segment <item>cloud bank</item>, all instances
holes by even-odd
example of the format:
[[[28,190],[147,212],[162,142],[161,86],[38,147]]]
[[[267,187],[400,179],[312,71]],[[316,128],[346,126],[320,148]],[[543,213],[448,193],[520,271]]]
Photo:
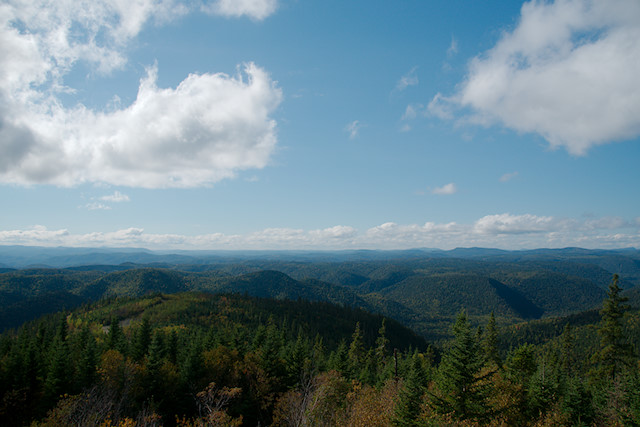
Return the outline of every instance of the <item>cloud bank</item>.
[[[640,70],[640,3],[636,0],[589,1],[585,0],[556,0],[555,2],[529,1],[522,6],[520,19],[513,30],[504,32],[494,47],[473,59],[469,65],[468,73],[458,92],[449,97],[437,93],[428,108],[439,118],[449,118],[451,110],[466,111],[463,121],[484,125],[499,124],[519,132],[540,134],[554,147],[563,147],[575,155],[583,155],[593,146],[630,139],[640,135],[640,86],[637,81]]]
[[[281,91],[265,70],[252,63],[243,64],[233,76],[220,73],[191,74],[175,88],[161,88],[157,86],[158,65],[149,67],[146,76],[141,79],[136,100],[128,107],[96,111],[81,105],[66,108],[60,100],[61,94],[73,94],[74,89],[64,86],[64,78],[79,64],[87,64],[95,73],[110,73],[125,66],[127,46],[149,21],[160,24],[190,12],[183,3],[171,0],[103,1],[10,2],[0,5],[0,182],[24,185],[45,184],[72,186],[87,182],[147,188],[192,187],[208,185],[233,176],[240,170],[265,167],[276,145],[276,123],[271,117],[283,97]],[[275,10],[275,1],[238,1],[235,15],[246,14],[261,20]],[[220,13],[227,14],[227,2],[219,1]]]
[[[339,225],[323,229],[311,230],[284,228],[272,228],[244,234],[232,234],[214,233],[191,236],[175,234],[161,234],[147,233],[144,229],[135,227],[109,232],[97,232],[82,234],[75,234],[66,229],[50,230],[42,225],[23,230],[0,230],[0,244],[89,247],[98,246],[121,247],[146,247],[150,249],[376,249],[403,249],[423,247],[446,249],[458,247],[493,247],[507,249],[528,249],[544,247],[553,248],[575,246],[590,248],[603,248],[640,247],[640,219],[627,220],[617,217],[608,217],[584,219],[560,218],[528,214],[516,215],[504,213],[485,216],[471,223],[463,224],[454,222],[444,223],[427,222],[421,225],[415,224],[405,225],[389,222],[361,231],[349,226]]]

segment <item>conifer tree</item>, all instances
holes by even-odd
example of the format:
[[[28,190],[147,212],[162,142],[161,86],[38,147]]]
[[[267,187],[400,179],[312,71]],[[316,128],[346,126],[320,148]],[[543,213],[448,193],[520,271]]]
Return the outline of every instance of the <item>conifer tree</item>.
[[[481,383],[480,370],[483,365],[483,357],[480,351],[479,346],[469,324],[467,316],[464,310],[458,314],[457,319],[453,327],[454,338],[449,349],[444,355],[438,370],[438,374],[436,378],[436,385],[439,393],[431,395],[431,404],[438,413],[447,414],[457,419],[482,419],[486,413],[485,402],[487,391]]]
[[[62,316],[60,323],[53,341],[49,349],[50,362],[47,370],[47,374],[45,384],[45,394],[50,399],[56,399],[60,394],[69,389],[71,379],[72,367],[70,358],[70,354],[67,340],[68,334],[68,329],[66,316]]]
[[[137,330],[134,336],[131,349],[134,360],[138,361],[142,360],[147,353],[151,340],[151,327],[149,321],[145,316],[142,321],[140,326]]]
[[[329,369],[336,370],[344,375],[348,375],[349,366],[348,353],[346,342],[343,340],[341,340],[336,350],[331,353],[329,358],[328,365]]]
[[[97,349],[96,340],[86,324],[80,332],[80,343],[82,348],[79,361],[77,367],[77,379],[81,389],[92,385],[97,377],[98,352]]]
[[[381,366],[385,364],[388,351],[389,340],[386,336],[386,318],[383,318],[381,326],[378,332],[378,336],[376,340],[375,354],[377,362]]]
[[[422,405],[424,396],[427,390],[429,380],[429,376],[423,360],[423,356],[416,352],[411,356],[409,368],[405,376],[402,387],[399,393],[398,401],[395,408],[395,415],[393,421],[393,425],[401,427],[409,427],[419,425],[419,418],[422,411]]]
[[[497,367],[501,367],[502,363],[499,352],[498,337],[494,312],[492,311],[490,315],[484,335],[483,346],[485,360],[491,364],[495,365]]]
[[[126,339],[118,321],[117,318],[113,317],[110,324],[108,335],[106,341],[108,349],[116,350],[123,354],[125,353],[126,347]]]
[[[597,369],[598,376],[607,378],[612,381],[626,368],[630,366],[630,362],[633,357],[633,350],[631,346],[624,335],[621,321],[624,313],[629,307],[623,303],[629,299],[620,295],[621,290],[618,284],[619,276],[615,273],[614,275],[601,311],[602,320],[598,331],[601,338],[601,348],[595,359],[599,366]]]
[[[287,351],[286,360],[287,378],[289,385],[294,385],[300,381],[305,367],[309,366],[309,341],[303,337],[299,332],[296,341],[290,345],[289,351]]]
[[[365,351],[363,339],[363,334],[360,327],[360,323],[357,321],[348,353],[348,361],[349,365],[348,367],[350,376],[354,378],[357,377],[364,364],[366,352]]]

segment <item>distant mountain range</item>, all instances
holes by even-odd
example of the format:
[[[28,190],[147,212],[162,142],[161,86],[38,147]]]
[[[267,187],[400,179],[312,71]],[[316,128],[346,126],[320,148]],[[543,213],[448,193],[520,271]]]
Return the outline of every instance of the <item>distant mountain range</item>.
[[[476,248],[447,250],[419,249],[404,251],[346,251],[328,252],[274,251],[226,252],[218,251],[162,252],[139,249],[50,248],[11,246],[0,247],[0,325],[0,329],[14,327],[39,315],[107,297],[135,297],[158,292],[170,294],[186,291],[244,294],[278,299],[321,301],[358,308],[392,317],[431,340],[439,340],[448,337],[451,319],[462,309],[481,323],[492,310],[504,325],[534,319],[568,315],[599,307],[614,273],[621,275],[620,283],[636,306],[640,305],[640,253],[636,249],[613,250],[589,250],[577,248],[512,251]]]

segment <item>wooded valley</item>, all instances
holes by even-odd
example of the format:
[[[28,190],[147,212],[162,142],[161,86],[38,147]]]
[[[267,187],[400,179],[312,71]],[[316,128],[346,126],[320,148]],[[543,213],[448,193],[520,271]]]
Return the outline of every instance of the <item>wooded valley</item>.
[[[182,255],[178,264],[150,257],[151,263],[72,265],[6,266],[0,274],[0,417],[1,425],[399,425],[640,425],[640,293],[640,256],[637,251],[599,252],[582,250],[509,252],[476,249],[453,253],[281,254],[205,259]]]

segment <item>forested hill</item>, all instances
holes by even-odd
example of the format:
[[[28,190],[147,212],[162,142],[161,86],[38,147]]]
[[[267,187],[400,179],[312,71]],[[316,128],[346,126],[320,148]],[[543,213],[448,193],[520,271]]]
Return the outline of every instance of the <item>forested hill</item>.
[[[51,314],[0,335],[0,425],[60,426],[65,425],[137,426],[256,425],[289,426],[312,425],[412,426],[416,425],[517,426],[634,426],[640,424],[640,377],[638,353],[640,322],[638,311],[626,308],[615,275],[600,310],[500,327],[492,314],[478,329],[462,309],[449,324],[453,338],[440,349],[428,346],[423,338],[392,320],[357,309],[319,301],[266,299],[239,294],[217,294],[197,292],[152,293],[139,297],[108,297],[75,310]],[[147,277],[149,282],[171,277],[179,287],[187,283],[184,273],[151,270],[133,270],[98,279],[95,283],[119,284],[113,277],[127,277],[130,282]],[[249,290],[255,276],[296,289],[298,282],[280,273],[227,278],[219,283],[247,285]]]
[[[520,262],[494,261],[469,257],[465,259],[416,257],[413,253],[410,258],[340,262],[297,262],[281,260],[247,260],[240,262],[225,261],[213,264],[142,265],[128,263],[117,265],[89,265],[54,269],[50,268],[10,269],[0,273],[0,330],[17,326],[40,315],[107,297],[120,296],[136,297],[154,292],[171,293],[187,291],[230,292],[278,299],[324,301],[380,313],[396,319],[434,342],[450,338],[449,324],[460,309],[465,309],[473,322],[483,323],[490,312],[494,312],[500,324],[510,324],[532,319],[572,314],[597,307],[605,296],[605,290],[613,273],[593,263],[584,264],[564,259],[534,261],[526,259]],[[632,298],[632,303],[640,303],[634,276],[623,277],[619,281]]]
[[[359,310],[321,302],[272,300],[231,294],[219,295],[192,292],[168,295],[157,293],[139,298],[112,298],[74,311],[51,315],[23,326],[17,334],[0,335],[0,419],[1,425],[22,425],[45,416],[62,395],[84,392],[87,402],[70,402],[59,411],[78,411],[77,404],[91,405],[95,423],[139,413],[149,406],[169,424],[175,423],[176,415],[194,417],[198,414],[196,394],[212,383],[242,388],[241,403],[233,411],[242,413],[247,425],[265,424],[272,416],[273,399],[301,381],[301,373],[332,368],[375,380],[380,375],[377,357],[388,359],[394,348],[401,352],[428,350],[425,340],[393,320]],[[51,416],[51,426],[62,421],[63,414]],[[87,413],[79,425],[90,420],[92,415]]]

